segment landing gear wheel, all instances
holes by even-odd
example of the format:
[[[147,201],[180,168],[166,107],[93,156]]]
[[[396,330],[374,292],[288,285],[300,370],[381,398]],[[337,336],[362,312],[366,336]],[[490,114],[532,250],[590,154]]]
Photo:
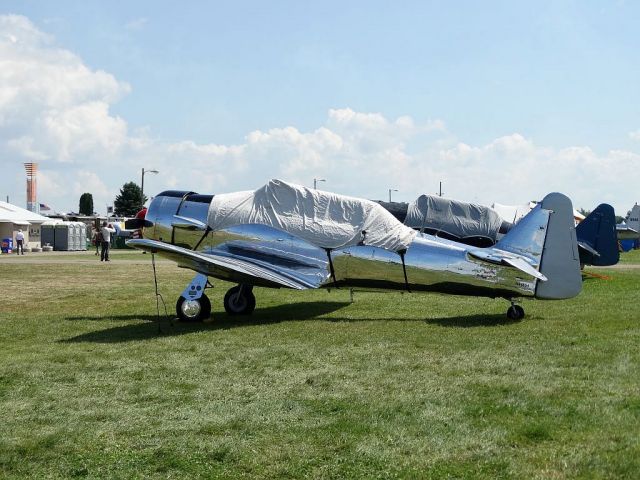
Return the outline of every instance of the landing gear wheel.
[[[249,315],[255,310],[256,300],[254,295],[252,292],[252,286],[239,285],[230,289],[229,289],[224,298],[224,308],[228,315]]]
[[[514,304],[512,305],[511,305],[507,311],[507,317],[511,320],[521,320],[525,315],[524,309],[519,305]]]
[[[207,296],[203,294],[199,299],[188,299],[182,296],[178,300],[176,304],[176,313],[180,320],[184,322],[200,322],[210,317],[211,311],[211,305]]]

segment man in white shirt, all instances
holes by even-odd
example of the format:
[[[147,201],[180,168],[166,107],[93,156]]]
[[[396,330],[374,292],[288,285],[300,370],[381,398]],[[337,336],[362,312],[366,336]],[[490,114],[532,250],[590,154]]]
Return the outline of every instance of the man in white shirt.
[[[17,245],[16,249],[16,253],[24,255],[24,240],[25,238],[23,233],[21,229],[20,228],[15,237]]]
[[[111,234],[116,231],[111,224],[107,224],[105,220],[101,229],[102,238],[101,247],[101,261],[109,261],[109,250],[111,239]]]

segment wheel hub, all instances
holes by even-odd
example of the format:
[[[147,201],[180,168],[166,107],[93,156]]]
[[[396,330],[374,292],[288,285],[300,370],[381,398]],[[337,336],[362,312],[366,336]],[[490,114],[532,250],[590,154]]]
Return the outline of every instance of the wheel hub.
[[[181,309],[183,314],[187,317],[192,318],[196,318],[200,314],[201,308],[200,302],[197,300],[185,300],[182,304]]]
[[[232,296],[231,298],[231,302],[232,306],[235,310],[240,311],[244,309],[247,304],[246,298],[243,296],[238,292],[238,293]]]

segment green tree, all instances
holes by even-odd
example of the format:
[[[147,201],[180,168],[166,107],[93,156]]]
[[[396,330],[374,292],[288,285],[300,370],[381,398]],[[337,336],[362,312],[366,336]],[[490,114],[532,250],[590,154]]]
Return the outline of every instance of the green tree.
[[[119,195],[116,196],[114,203],[115,214],[119,216],[126,216],[133,217],[138,211],[142,209],[147,197],[143,195],[140,186],[133,182],[129,182],[124,184],[120,191]]]
[[[90,193],[83,193],[80,198],[79,203],[79,212],[80,214],[89,216],[93,215],[94,209],[92,194]]]

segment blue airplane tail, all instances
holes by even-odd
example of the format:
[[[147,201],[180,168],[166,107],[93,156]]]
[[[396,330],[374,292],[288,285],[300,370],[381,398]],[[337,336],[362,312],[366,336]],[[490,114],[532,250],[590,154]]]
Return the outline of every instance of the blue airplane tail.
[[[576,232],[578,243],[581,264],[600,266],[606,266],[615,265],[619,260],[619,252],[616,226],[615,213],[613,207],[607,204],[600,204],[597,208],[590,213],[576,228]]]

